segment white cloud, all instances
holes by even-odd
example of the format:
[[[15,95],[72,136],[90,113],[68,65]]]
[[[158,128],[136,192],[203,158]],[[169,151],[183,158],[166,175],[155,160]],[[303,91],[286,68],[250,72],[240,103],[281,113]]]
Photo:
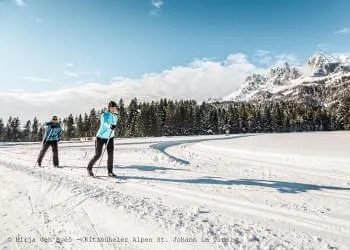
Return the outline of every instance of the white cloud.
[[[153,7],[149,12],[150,17],[151,16],[155,16],[156,17],[160,15],[161,10],[162,6],[165,3],[161,0],[152,0],[151,3]]]
[[[24,92],[24,90],[22,89],[10,89],[11,92]]]
[[[56,114],[60,116],[66,116],[71,112],[75,114],[86,112],[92,107],[101,108],[105,106],[109,99],[113,99],[118,100],[122,97],[127,104],[132,98],[136,97],[140,100],[158,100],[161,98],[184,99],[194,99],[198,101],[203,101],[209,98],[218,98],[225,96],[233,91],[240,85],[247,75],[253,72],[261,72],[266,70],[257,67],[248,61],[246,55],[240,53],[230,55],[225,59],[220,61],[205,59],[197,59],[185,66],[177,66],[158,73],[154,73],[146,74],[138,78],[115,77],[110,83],[99,83],[93,82],[87,83],[74,87],[68,87],[58,90],[35,93],[0,93],[0,113],[6,118],[10,115],[18,115],[24,119],[29,119],[35,115],[44,120],[51,115]],[[21,103],[21,108],[18,107],[17,103]]]
[[[43,78],[32,75],[28,76],[25,76],[24,79],[34,82],[40,82],[38,83],[43,82],[49,82],[53,81],[51,79]]]
[[[272,52],[267,50],[263,50],[259,49],[260,50],[256,50],[257,57],[258,56],[266,56],[272,54]]]
[[[76,78],[79,78],[81,76],[79,74],[71,71],[66,70],[66,71],[63,72],[65,75]]]
[[[43,19],[39,18],[35,18],[35,21],[39,23],[42,23],[43,21]]]
[[[350,28],[345,28],[341,29],[335,32],[337,34],[350,34]]]
[[[160,9],[164,3],[163,2],[162,0],[152,0],[152,4],[155,8]]]
[[[332,57],[333,56],[337,58],[342,62],[344,63],[345,62],[350,63],[350,52],[345,52],[341,53],[332,53]]]
[[[26,5],[25,0],[13,0],[14,3],[19,6],[22,7]]]

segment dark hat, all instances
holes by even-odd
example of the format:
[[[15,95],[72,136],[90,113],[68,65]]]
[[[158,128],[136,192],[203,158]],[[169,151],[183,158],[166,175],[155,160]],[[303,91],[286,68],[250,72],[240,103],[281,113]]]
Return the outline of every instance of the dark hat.
[[[108,104],[108,107],[117,107],[117,106],[116,102],[112,101],[111,100]]]

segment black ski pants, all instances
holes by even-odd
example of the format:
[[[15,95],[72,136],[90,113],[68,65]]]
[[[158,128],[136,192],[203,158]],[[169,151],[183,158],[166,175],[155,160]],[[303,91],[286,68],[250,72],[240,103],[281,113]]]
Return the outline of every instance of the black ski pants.
[[[113,168],[114,147],[114,137],[110,138],[109,141],[108,140],[109,139],[105,139],[97,137],[96,136],[95,147],[95,154],[93,158],[90,161],[88,165],[88,168],[91,169],[96,162],[101,156],[102,155],[103,145],[104,145],[107,144],[107,152],[108,156],[107,164],[108,172],[112,172]],[[107,142],[108,141],[108,145]]]
[[[52,141],[45,141],[43,142],[43,146],[41,150],[37,161],[39,165],[41,165],[43,158],[46,152],[50,146],[52,147],[53,157],[53,162],[54,166],[59,166],[58,149],[58,141],[56,140]]]

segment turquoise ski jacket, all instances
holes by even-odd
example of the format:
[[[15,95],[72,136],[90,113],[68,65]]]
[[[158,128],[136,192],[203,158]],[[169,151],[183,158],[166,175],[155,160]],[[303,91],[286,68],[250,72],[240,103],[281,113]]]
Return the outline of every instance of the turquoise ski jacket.
[[[55,141],[60,140],[60,139],[62,135],[62,131],[61,127],[59,123],[46,122],[45,125],[45,135],[44,140],[47,141]]]
[[[117,125],[118,119],[118,115],[110,112],[104,112],[101,116],[100,128],[99,129],[96,136],[103,139],[109,139],[111,136],[111,138],[115,136],[115,132],[109,127],[112,125]]]

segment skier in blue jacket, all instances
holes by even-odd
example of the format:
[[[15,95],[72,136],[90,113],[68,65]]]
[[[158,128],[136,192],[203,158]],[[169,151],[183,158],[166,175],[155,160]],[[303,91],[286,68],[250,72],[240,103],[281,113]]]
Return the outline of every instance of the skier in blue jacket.
[[[44,156],[46,152],[50,146],[52,147],[53,157],[53,161],[54,167],[58,167],[59,165],[58,152],[58,142],[60,139],[62,135],[62,130],[60,124],[59,125],[58,120],[57,116],[52,116],[52,118],[50,122],[46,122],[45,125],[45,132],[43,140],[43,146],[40,152],[37,162],[40,167]]]
[[[108,158],[107,162],[108,176],[115,177],[117,176],[113,172],[113,165],[114,143],[115,129],[117,125],[118,120],[117,109],[117,105],[114,101],[110,101],[108,105],[108,111],[103,113],[101,116],[100,128],[99,129],[96,136],[95,147],[95,155],[90,161],[87,168],[88,173],[90,176],[94,176],[92,169],[97,160],[101,157],[103,146],[106,143]]]

